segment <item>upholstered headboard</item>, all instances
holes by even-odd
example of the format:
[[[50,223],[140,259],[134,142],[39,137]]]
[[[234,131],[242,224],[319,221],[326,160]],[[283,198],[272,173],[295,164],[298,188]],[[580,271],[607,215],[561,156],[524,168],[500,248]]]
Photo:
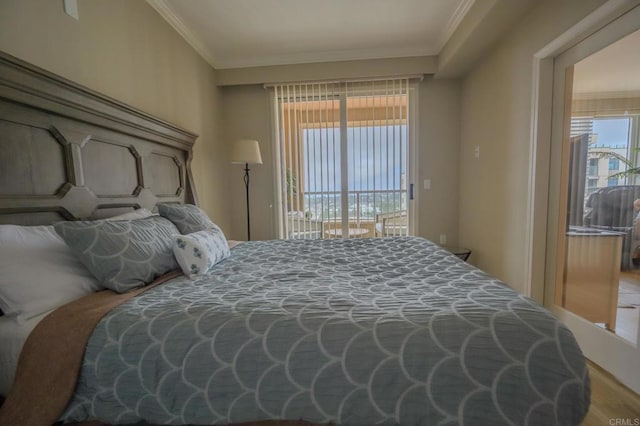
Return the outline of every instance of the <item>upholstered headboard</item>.
[[[0,52],[0,222],[27,225],[48,224],[61,220],[107,217],[142,207],[152,210],[157,202],[197,203],[190,166],[193,146],[197,135],[8,55]]]

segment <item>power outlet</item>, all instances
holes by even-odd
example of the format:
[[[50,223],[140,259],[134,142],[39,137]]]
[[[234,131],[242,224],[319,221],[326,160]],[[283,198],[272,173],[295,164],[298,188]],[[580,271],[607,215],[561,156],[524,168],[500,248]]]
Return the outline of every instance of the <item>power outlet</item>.
[[[447,242],[447,235],[445,234],[440,234],[439,241],[440,244],[446,244]]]

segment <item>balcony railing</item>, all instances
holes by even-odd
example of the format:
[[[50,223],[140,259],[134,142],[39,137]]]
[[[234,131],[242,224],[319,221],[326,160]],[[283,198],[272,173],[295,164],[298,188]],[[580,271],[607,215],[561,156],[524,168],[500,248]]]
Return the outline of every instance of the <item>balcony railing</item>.
[[[348,191],[348,223],[346,227],[342,227],[342,195],[340,191],[310,191],[303,194],[300,203],[304,211],[296,211],[295,207],[289,209],[288,232],[289,238],[340,238],[346,228],[350,238],[363,238],[372,237],[380,234],[376,229],[376,216],[399,212],[404,212],[403,221],[404,230],[397,234],[406,235],[407,190],[402,189],[392,190]],[[398,224],[397,229],[401,229]]]

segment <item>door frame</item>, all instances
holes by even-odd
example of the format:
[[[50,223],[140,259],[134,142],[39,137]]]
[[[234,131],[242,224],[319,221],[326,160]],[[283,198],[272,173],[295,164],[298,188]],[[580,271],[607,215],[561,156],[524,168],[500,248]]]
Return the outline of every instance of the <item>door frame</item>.
[[[407,128],[408,133],[407,162],[407,173],[408,177],[407,188],[408,192],[407,197],[408,223],[408,236],[414,236],[419,235],[419,218],[420,192],[420,185],[418,181],[419,147],[419,102],[419,85],[422,79],[418,81],[410,81],[408,88],[408,112],[407,117],[408,121]]]
[[[637,349],[612,333],[602,331],[602,339],[591,339],[595,325],[553,304],[556,277],[558,272],[558,253],[563,248],[558,246],[558,226],[561,198],[560,154],[562,149],[564,96],[553,98],[554,91],[564,92],[564,78],[554,77],[554,62],[563,52],[573,49],[574,55],[583,57],[640,28],[640,1],[610,0],[573,27],[550,43],[534,55],[531,129],[530,142],[529,189],[527,216],[527,244],[525,276],[525,292],[548,308],[570,326],[587,357],[610,372],[622,382],[640,393],[640,368],[631,373],[623,367],[638,364]]]

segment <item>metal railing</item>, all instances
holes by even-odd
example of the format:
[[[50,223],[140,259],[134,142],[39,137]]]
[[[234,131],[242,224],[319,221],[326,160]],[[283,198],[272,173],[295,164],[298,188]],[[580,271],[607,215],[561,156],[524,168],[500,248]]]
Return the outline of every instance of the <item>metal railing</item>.
[[[407,206],[407,190],[403,189],[391,190],[356,190],[348,192],[349,220],[361,221],[364,220],[375,220],[375,215],[397,211],[406,210]],[[304,212],[311,212],[310,218],[318,220],[328,220],[341,219],[342,215],[342,195],[340,191],[310,191],[303,194],[304,200]]]
[[[290,210],[288,226],[289,232],[289,238],[324,238],[341,237],[341,231],[334,231],[343,229],[342,224],[342,193],[338,191],[310,191],[302,194],[301,205],[296,209],[295,204]],[[347,192],[348,202],[348,224],[349,232],[357,233],[356,237],[364,238],[376,235],[375,226],[376,216],[407,210],[407,189],[392,189],[390,190],[356,190]]]

